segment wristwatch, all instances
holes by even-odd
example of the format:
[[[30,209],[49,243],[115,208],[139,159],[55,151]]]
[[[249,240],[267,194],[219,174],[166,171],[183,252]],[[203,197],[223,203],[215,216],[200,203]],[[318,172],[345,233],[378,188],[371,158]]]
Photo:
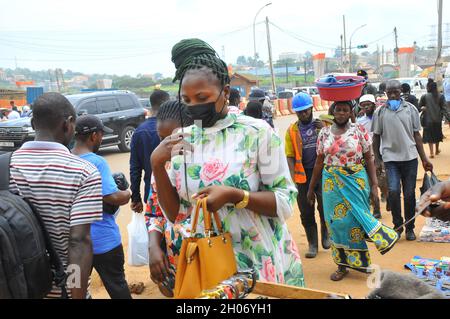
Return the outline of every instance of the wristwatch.
[[[243,189],[244,195],[244,196],[243,200],[235,205],[236,208],[238,209],[242,209],[247,207],[249,202],[250,193],[248,191],[244,190]]]

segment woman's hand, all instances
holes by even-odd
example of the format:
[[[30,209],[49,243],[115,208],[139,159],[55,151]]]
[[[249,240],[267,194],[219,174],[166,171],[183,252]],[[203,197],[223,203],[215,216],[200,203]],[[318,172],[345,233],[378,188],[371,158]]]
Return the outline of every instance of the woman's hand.
[[[207,207],[210,212],[216,212],[224,206],[229,203],[236,204],[243,200],[244,196],[244,192],[242,190],[226,186],[212,186],[204,188],[197,193],[192,196],[193,199],[198,200],[207,197]]]
[[[307,199],[310,205],[313,206],[315,202],[315,194],[313,190],[313,189],[310,188],[308,191],[307,195]]]
[[[156,284],[162,283],[169,275],[170,271],[168,259],[162,249],[158,246],[152,246],[149,250],[149,265],[151,277],[151,280]]]
[[[193,152],[193,145],[184,140],[184,138],[190,135],[187,133],[180,133],[171,135],[164,139],[152,153],[151,160],[153,165],[165,165],[173,156],[180,155],[187,152]]]

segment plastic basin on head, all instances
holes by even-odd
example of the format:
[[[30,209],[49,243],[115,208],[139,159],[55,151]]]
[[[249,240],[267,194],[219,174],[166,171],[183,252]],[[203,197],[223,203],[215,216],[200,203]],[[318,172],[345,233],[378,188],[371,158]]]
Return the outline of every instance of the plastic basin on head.
[[[331,83],[322,81],[323,79],[316,80],[316,85],[319,91],[320,96],[323,100],[332,101],[344,101],[357,99],[361,96],[362,90],[366,82],[364,78],[359,76],[335,76],[336,81]]]

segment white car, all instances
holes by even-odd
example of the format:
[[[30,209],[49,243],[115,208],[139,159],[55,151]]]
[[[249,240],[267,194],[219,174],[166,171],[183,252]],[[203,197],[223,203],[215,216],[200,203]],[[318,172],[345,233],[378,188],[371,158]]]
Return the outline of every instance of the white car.
[[[313,86],[309,87],[296,87],[292,89],[286,89],[285,91],[281,92],[278,94],[278,98],[283,99],[290,99],[292,98],[299,93],[302,92],[309,94],[311,96],[320,94],[319,93],[317,87],[311,87]]]
[[[401,78],[395,79],[401,82],[402,84],[406,83],[410,85],[411,89],[411,94],[415,95],[419,101],[421,97],[427,93],[426,87],[428,80],[427,78],[415,77],[417,78]]]
[[[318,88],[314,86],[307,86],[303,87],[297,87],[292,89],[297,91],[297,93],[304,92],[312,96],[313,95],[318,95],[319,93]]]

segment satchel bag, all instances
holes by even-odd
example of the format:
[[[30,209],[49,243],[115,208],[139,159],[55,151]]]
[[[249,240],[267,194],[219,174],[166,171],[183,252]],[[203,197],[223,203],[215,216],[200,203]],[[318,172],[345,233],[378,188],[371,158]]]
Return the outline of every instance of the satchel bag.
[[[224,233],[222,227],[220,219],[217,212],[212,213],[219,233],[212,237],[213,232],[211,220],[211,215],[207,209],[207,197],[198,201],[196,206],[194,218],[192,224],[191,237],[184,239],[178,261],[175,282],[174,296],[178,299],[192,299],[200,296],[202,291],[207,289],[211,289],[218,285],[220,282],[229,278],[237,272],[237,266],[232,245],[232,238],[230,233]],[[204,238],[194,238],[198,222],[200,207],[203,211],[205,231]]]

